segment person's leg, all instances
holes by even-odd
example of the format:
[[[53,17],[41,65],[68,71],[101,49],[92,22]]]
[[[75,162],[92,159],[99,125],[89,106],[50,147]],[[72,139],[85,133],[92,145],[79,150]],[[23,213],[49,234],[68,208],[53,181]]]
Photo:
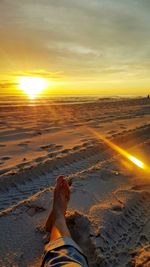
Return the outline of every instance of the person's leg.
[[[53,207],[51,212],[47,220],[46,225],[46,230],[50,232],[50,241],[46,246],[44,255],[41,267],[63,266],[78,267],[89,267],[85,256],[80,248],[74,241],[71,237],[69,230],[66,223],[65,214],[67,209],[67,205],[70,197],[70,193],[69,186],[66,179],[61,175],[57,180],[54,192]]]
[[[46,230],[50,232],[50,239],[51,241],[61,237],[70,237],[70,233],[68,228],[66,224],[65,214],[67,209],[67,205],[70,197],[70,192],[68,183],[64,177],[62,176],[61,176],[57,179],[57,183],[55,187],[54,194],[53,204],[53,208],[50,214],[46,223]]]

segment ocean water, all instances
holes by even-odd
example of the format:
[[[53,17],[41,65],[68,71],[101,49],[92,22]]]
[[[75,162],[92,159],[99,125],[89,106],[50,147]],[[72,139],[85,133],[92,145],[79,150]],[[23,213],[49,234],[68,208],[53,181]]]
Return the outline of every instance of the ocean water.
[[[121,99],[122,98],[131,98],[136,97],[131,95],[130,96],[124,95],[126,96],[120,95],[122,96],[118,96],[98,95],[57,95],[49,96],[51,95],[41,96],[34,99],[29,99],[29,97],[25,95],[19,96],[21,95],[0,95],[0,107],[28,106],[41,106],[52,105],[56,105],[60,103],[69,104],[81,103],[99,101],[110,101],[114,100],[116,101]]]
[[[98,97],[78,96],[48,96],[36,97],[35,99],[31,99],[27,96],[5,95],[1,95],[0,98],[0,106],[23,106],[30,105],[28,106],[35,105],[33,106],[42,105],[52,105],[62,103],[68,104],[75,103],[79,103],[91,101],[94,101],[99,98]]]

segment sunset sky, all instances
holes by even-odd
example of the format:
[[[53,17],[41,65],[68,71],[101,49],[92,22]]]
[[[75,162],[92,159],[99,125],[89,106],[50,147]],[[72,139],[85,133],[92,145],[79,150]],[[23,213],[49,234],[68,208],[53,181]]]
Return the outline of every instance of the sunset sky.
[[[150,93],[150,77],[149,73],[150,63],[150,0],[0,0],[0,93],[18,93],[17,84],[17,80],[19,76],[35,76],[49,79],[50,83],[46,92],[54,94],[93,94],[134,94],[141,95]]]

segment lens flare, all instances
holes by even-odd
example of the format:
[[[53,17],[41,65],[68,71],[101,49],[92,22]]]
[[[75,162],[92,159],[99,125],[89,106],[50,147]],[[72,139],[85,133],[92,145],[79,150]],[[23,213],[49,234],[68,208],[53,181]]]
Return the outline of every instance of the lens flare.
[[[89,131],[93,133],[96,137],[104,141],[107,145],[120,154],[132,162],[133,164],[142,169],[144,169],[148,171],[148,168],[143,162],[132,155],[130,154],[126,151],[117,145],[113,143],[113,142],[109,140],[105,137],[94,130],[93,129],[89,129]]]
[[[128,157],[134,164],[143,169],[144,169],[144,163],[138,159],[131,155],[128,156]]]

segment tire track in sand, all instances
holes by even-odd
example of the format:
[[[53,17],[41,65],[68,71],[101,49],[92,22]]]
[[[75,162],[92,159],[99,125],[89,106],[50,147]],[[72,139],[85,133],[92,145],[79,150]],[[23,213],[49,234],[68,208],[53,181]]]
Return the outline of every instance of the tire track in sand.
[[[0,209],[1,211],[21,201],[26,199],[31,196],[50,186],[54,183],[56,177],[61,174],[65,173],[64,174],[70,177],[77,176],[83,173],[81,172],[90,174],[91,168],[96,169],[98,164],[103,167],[115,159],[112,156],[108,151],[108,149],[103,142],[83,149],[79,151],[72,153],[61,158],[57,157],[53,160],[47,161],[46,163],[40,164],[34,168],[27,169],[20,173],[16,173],[15,175],[5,175],[0,179],[1,189]],[[150,125],[146,125],[117,135],[113,141],[118,143],[124,141],[126,145],[132,143],[132,146],[137,144],[140,145],[148,139],[149,135]],[[141,140],[138,138],[142,137]]]

